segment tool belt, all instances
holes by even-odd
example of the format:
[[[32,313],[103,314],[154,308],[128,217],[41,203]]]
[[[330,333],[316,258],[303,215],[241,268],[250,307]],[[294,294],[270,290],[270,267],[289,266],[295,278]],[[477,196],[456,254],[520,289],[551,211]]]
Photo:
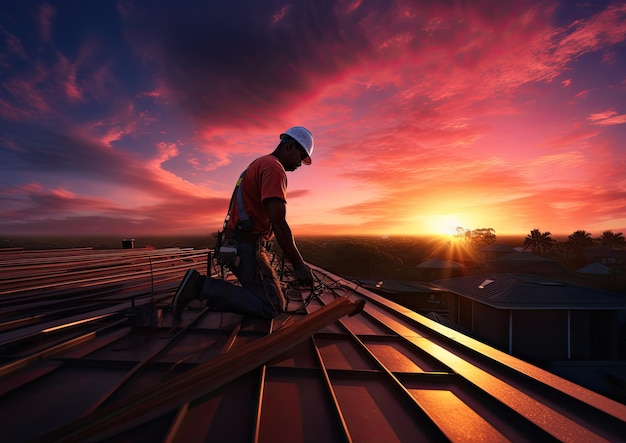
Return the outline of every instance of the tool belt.
[[[230,267],[239,265],[239,260],[238,249],[239,245],[237,241],[231,238],[225,240],[219,247],[217,257],[218,263],[223,266]]]
[[[228,267],[237,266],[239,263],[239,244],[242,243],[258,244],[260,238],[258,234],[249,231],[239,230],[232,231],[234,230],[227,229],[222,233],[220,233],[221,238],[220,239],[217,252],[217,260],[220,265]]]

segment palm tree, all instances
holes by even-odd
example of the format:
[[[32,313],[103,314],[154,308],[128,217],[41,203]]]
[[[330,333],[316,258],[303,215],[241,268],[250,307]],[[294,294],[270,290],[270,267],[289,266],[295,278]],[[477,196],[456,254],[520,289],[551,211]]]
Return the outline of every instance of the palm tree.
[[[530,249],[536,252],[540,255],[542,255],[552,250],[556,241],[550,237],[551,233],[548,231],[542,233],[537,229],[533,229],[528,236],[524,239],[524,249]]]
[[[621,232],[619,233],[614,233],[608,229],[607,231],[603,231],[601,236],[599,239],[601,245],[605,246],[611,249],[626,249],[626,240]]]
[[[567,243],[571,251],[577,256],[581,255],[583,251],[593,246],[593,240],[590,233],[583,230],[578,230],[568,236],[568,240]]]

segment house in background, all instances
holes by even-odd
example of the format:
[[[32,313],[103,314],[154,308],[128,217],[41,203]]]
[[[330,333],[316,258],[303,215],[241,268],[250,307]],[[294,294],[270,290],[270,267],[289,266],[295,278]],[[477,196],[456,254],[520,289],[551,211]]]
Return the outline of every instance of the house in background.
[[[568,360],[607,360],[626,358],[625,352],[619,343],[626,340],[622,326],[626,320],[626,297],[606,291],[526,274],[491,273],[479,275],[434,281],[434,285],[449,292],[451,297],[448,301],[449,319],[470,331],[477,338],[513,355],[533,361]]]
[[[479,252],[482,259],[494,259],[503,255],[518,252],[517,250],[507,245],[499,244],[493,243],[495,244],[490,244],[480,248]]]
[[[417,276],[421,281],[430,281],[438,279],[447,278],[458,277],[466,275],[466,265],[457,261],[434,258],[425,261],[416,266]]]
[[[577,275],[583,277],[589,284],[602,289],[621,294],[626,296],[626,250],[615,250],[605,247],[598,247],[589,249],[583,252],[581,264],[575,271]]]
[[[576,272],[581,274],[588,275],[593,275],[602,276],[611,275],[614,271],[610,268],[600,263],[596,262],[593,262],[585,266],[576,270]]]
[[[444,317],[448,316],[448,308],[447,304],[449,297],[445,291],[426,282],[419,283],[407,281],[388,279],[376,282],[359,281],[358,283],[366,289],[383,296],[388,299],[421,314],[426,315],[430,313],[436,313]]]
[[[622,250],[617,250],[611,249],[607,247],[600,247],[596,248],[591,248],[583,252],[583,256],[591,262],[598,262],[605,265],[612,266],[626,266],[626,251]]]

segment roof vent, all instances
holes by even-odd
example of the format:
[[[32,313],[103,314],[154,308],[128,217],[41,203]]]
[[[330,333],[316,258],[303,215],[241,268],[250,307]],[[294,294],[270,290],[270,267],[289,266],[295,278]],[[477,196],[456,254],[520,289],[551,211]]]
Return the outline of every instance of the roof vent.
[[[478,286],[479,289],[483,289],[489,285],[495,282],[494,280],[486,279]]]

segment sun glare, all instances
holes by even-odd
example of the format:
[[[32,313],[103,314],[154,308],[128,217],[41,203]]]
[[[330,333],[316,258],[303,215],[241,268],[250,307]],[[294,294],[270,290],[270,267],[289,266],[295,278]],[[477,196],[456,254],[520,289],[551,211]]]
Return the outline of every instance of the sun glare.
[[[446,236],[453,236],[456,232],[456,228],[464,226],[457,216],[453,214],[438,214],[436,215],[431,215],[426,217],[427,223],[427,228],[430,233]]]

